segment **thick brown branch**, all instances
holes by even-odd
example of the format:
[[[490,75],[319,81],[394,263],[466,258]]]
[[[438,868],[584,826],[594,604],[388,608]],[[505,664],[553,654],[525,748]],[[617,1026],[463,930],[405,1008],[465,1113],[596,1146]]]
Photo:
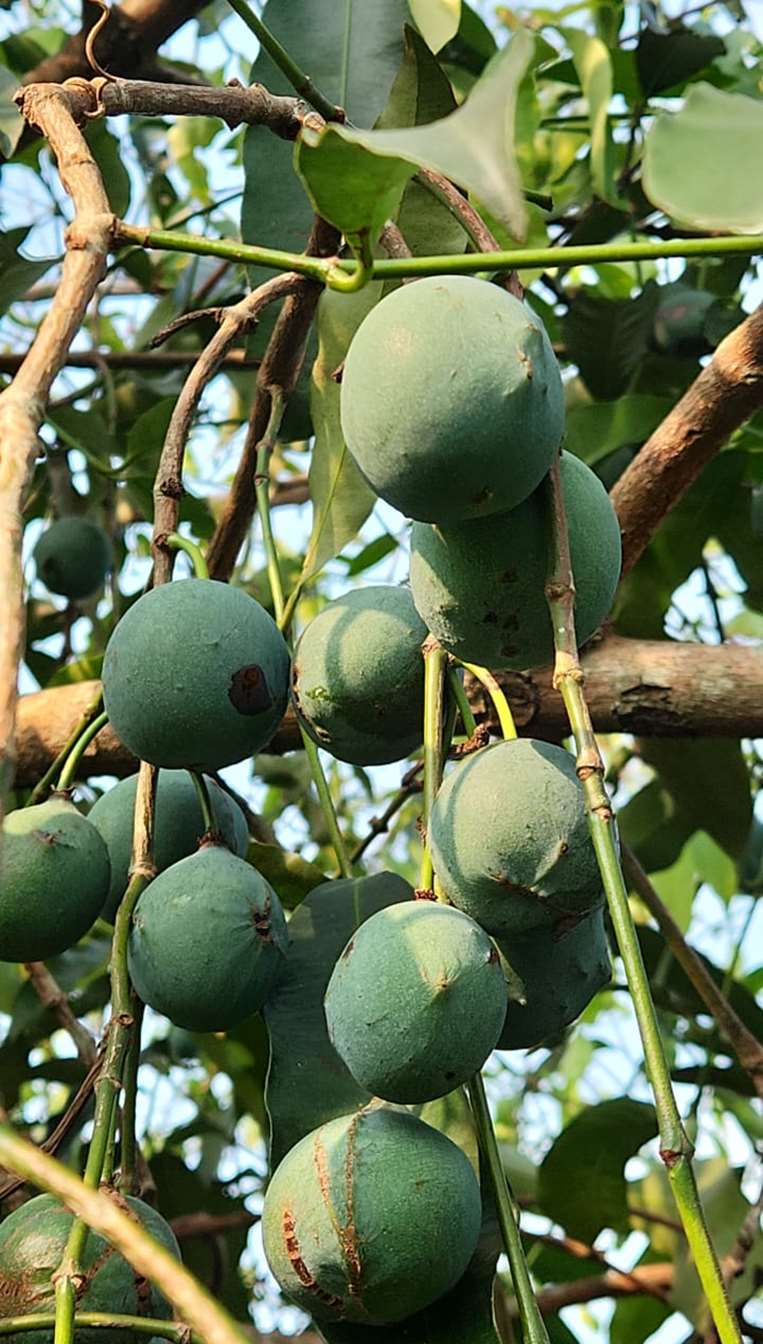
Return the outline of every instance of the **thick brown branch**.
[[[624,872],[629,883],[657,922],[665,942],[688,978],[721,1032],[728,1041],[740,1064],[750,1076],[758,1096],[763,1099],[763,1047],[741,1020],[700,959],[686,940],[656,891],[632,850],[623,843],[622,850]]]
[[[723,447],[730,435],[763,406],[763,304],[721,342],[709,363],[646,443],[614,486],[611,496],[619,517],[623,539],[623,573],[627,573],[640,557],[664,517],[678,502],[709,460]]]
[[[75,79],[65,84],[74,117],[79,121],[100,112],[108,116],[128,114],[153,116],[200,115],[220,118],[233,128],[243,124],[264,125],[281,138],[294,140],[306,124],[320,126],[323,121],[303,103],[291,96],[273,95],[259,83],[247,87],[236,81],[224,86],[187,85],[154,81],[118,79],[114,81]]]

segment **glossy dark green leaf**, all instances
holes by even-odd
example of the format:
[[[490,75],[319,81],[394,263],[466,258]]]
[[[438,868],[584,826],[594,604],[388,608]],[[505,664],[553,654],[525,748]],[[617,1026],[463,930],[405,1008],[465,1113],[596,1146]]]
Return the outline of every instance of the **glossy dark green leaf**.
[[[650,981],[654,981],[659,974],[660,982],[668,989],[673,1010],[685,1016],[707,1015],[707,1009],[686,975],[667,948],[659,932],[648,925],[639,925],[637,930],[642,953]],[[736,1013],[756,1037],[763,1038],[763,1010],[750,990],[735,978],[724,991]],[[720,987],[724,986],[725,972],[695,948],[695,952],[706,967],[715,983]]]
[[[642,756],[658,773],[661,782],[675,800],[677,810],[685,816],[694,829],[707,831],[731,856],[740,857],[746,843],[752,818],[752,801],[749,774],[739,743],[727,740],[695,738],[682,742],[679,750],[673,744],[655,738],[639,742]]]
[[[625,1230],[628,1221],[624,1169],[626,1163],[657,1131],[656,1116],[652,1106],[625,1097],[588,1107],[570,1122],[555,1141],[541,1164],[539,1182],[539,1203],[547,1215],[564,1226],[569,1234],[578,1236],[590,1244],[604,1227]]]
[[[654,315],[659,299],[659,288],[649,283],[637,298],[621,301],[610,300],[582,289],[571,302],[563,324],[564,338],[570,360],[577,365],[584,382],[594,397],[609,401],[621,396],[627,389],[641,362],[650,340]]]
[[[667,32],[658,32],[646,25],[640,34],[636,50],[636,63],[641,89],[647,97],[684,83],[702,70],[725,51],[725,45],[720,38],[708,33],[701,33],[680,25]]]
[[[130,177],[123,160],[123,152],[119,140],[108,129],[104,119],[90,120],[86,126],[85,135],[92,154],[101,173],[111,208],[117,216],[124,217],[129,209],[131,190]]]

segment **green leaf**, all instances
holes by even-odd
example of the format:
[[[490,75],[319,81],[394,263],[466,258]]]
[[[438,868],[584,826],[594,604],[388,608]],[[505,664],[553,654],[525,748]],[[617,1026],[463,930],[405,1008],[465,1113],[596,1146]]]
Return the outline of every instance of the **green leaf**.
[[[19,86],[18,77],[4,66],[0,66],[0,154],[7,159],[11,157],[19,142],[24,126],[24,121],[14,101],[14,95]]]
[[[117,216],[123,217],[127,212],[130,203],[131,187],[130,176],[124,164],[122,147],[118,139],[108,130],[104,119],[87,121],[85,129],[85,137],[103,178],[111,208]]]
[[[670,911],[681,930],[685,932],[691,921],[694,898],[699,887],[707,881],[724,901],[728,901],[737,889],[736,869],[734,863],[707,833],[700,830],[691,835],[684,845],[676,862],[662,871],[651,874],[651,879],[658,894]]]
[[[595,191],[602,200],[613,202],[618,198],[614,185],[614,152],[608,115],[613,91],[613,74],[609,50],[603,41],[580,30],[563,28],[561,32],[572,53],[573,60],[588,105],[591,130],[590,153],[592,178]]]
[[[686,975],[667,948],[661,935],[654,929],[645,925],[639,925],[637,931],[642,954],[650,981],[653,985],[656,980],[667,989],[672,1010],[683,1016],[707,1015],[707,1009]],[[727,986],[725,973],[695,948],[695,953],[707,969],[715,983],[724,990],[726,996],[737,1014],[752,1033],[759,1038],[763,1037],[763,1011],[752,992],[738,980],[733,980]]]
[[[556,1139],[541,1165],[539,1177],[539,1201],[544,1213],[564,1226],[569,1234],[578,1236],[590,1244],[604,1227],[625,1231],[628,1223],[624,1166],[657,1132],[656,1116],[652,1106],[625,1098],[620,1098],[589,1107],[578,1115]]]
[[[523,239],[528,224],[514,148],[515,109],[519,86],[532,54],[533,40],[527,29],[520,29],[506,47],[493,59],[463,105],[447,117],[427,125],[390,130],[358,131],[331,125],[319,133],[306,129],[296,149],[296,165],[317,208],[342,230],[371,229],[380,211],[367,208],[363,224],[357,204],[349,198],[359,182],[362,187],[371,179],[371,167],[362,179],[356,149],[360,146],[386,163],[389,200],[418,166],[437,170],[474,194],[517,239]],[[330,163],[338,178],[330,184],[324,162]],[[381,192],[379,173],[375,168],[373,179]]]
[[[29,260],[20,255],[17,249],[23,242],[28,230],[23,228],[6,233],[0,232],[0,315],[6,312],[9,307],[23,296],[29,288],[53,266],[57,264],[58,258],[51,258],[40,260]]]
[[[268,844],[250,840],[247,856],[248,861],[277,891],[282,904],[289,910],[296,909],[314,888],[326,881],[326,874],[316,865],[295,854],[289,853],[276,844]]]
[[[704,82],[692,86],[679,113],[661,113],[646,136],[642,187],[649,200],[675,221],[697,230],[753,234],[763,231],[763,181],[760,174],[760,145],[763,138],[763,103],[740,94],[723,92]]]
[[[643,759],[658,772],[662,785],[671,793],[678,810],[687,818],[693,829],[704,830],[729,854],[736,858],[740,857],[746,843],[752,819],[752,805],[749,774],[739,743],[720,739],[693,738],[682,741],[679,745],[656,739],[640,739],[640,748]]]
[[[659,287],[650,282],[636,298],[623,301],[614,301],[582,289],[570,304],[562,325],[563,335],[570,360],[578,366],[582,379],[594,397],[607,401],[620,397],[626,390],[640,366],[650,341],[654,316],[660,297]]]
[[[622,447],[643,444],[673,406],[670,398],[640,393],[622,396],[616,401],[574,406],[568,410],[565,447],[591,466]]]
[[[332,376],[341,365],[355,331],[366,314],[380,297],[381,286],[375,282],[348,296],[327,290],[321,297],[318,310],[319,351],[313,369],[311,395],[311,413],[316,434],[309,474],[309,487],[313,510],[312,530],[305,555],[300,582],[305,583],[354,538],[373,507],[376,497],[361,474],[344,442],[340,422],[340,388]]]
[[[347,566],[347,578],[355,577],[378,563],[393,551],[397,549],[399,544],[396,538],[385,532],[366,545],[357,555],[351,558],[342,557]]]
[[[658,32],[646,25],[640,33],[636,53],[636,66],[642,90],[647,97],[684,83],[702,70],[725,51],[725,44],[719,37],[701,33],[679,25],[668,32]]]
[[[461,20],[461,0],[409,0],[409,5],[412,16],[426,42],[433,52],[437,52],[457,34]]]

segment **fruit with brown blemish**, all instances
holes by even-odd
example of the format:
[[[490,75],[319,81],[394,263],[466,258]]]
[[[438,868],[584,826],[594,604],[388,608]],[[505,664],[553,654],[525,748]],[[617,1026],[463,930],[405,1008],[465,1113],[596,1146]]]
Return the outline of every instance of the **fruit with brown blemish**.
[[[72,1213],[50,1195],[42,1194],[28,1201],[9,1214],[0,1225],[0,1319],[55,1311],[55,1274],[61,1265],[73,1219]],[[88,1229],[80,1262],[82,1281],[77,1291],[77,1311],[170,1319],[172,1312],[168,1302],[156,1287],[136,1273],[126,1260],[97,1233]],[[126,1198],[126,1212],[175,1257],[180,1255],[177,1241],[167,1222],[152,1208],[137,1198]],[[137,1344],[144,1337],[138,1332],[105,1328],[91,1329],[76,1326],[77,1344]],[[11,1344],[52,1344],[53,1329],[10,1333],[3,1338]]]
[[[383,909],[360,926],[336,963],[325,996],[325,1010],[330,1040],[358,1084],[373,1095],[398,1103],[417,1103],[440,1097],[457,1088],[481,1068],[497,1041],[506,1013],[505,985],[495,947],[482,928],[462,912],[441,904],[408,901]]]
[[[507,989],[508,1001],[505,1022],[496,1048],[504,1050],[533,1048],[555,1036],[579,1017],[596,994],[610,982],[611,964],[604,922],[604,908],[599,907],[577,922],[573,920],[554,927],[541,927],[524,936],[502,938],[498,943]]]
[[[423,706],[423,662],[421,646],[428,633],[415,608],[408,587],[377,585],[352,591],[329,603],[306,627],[295,650],[292,680],[292,699],[298,715],[312,739],[339,760],[361,765],[389,763],[410,755],[421,743]]]
[[[218,844],[204,844],[196,853],[165,870],[142,892],[134,911],[128,951],[129,974],[141,999],[177,1025],[192,1031],[220,1031],[232,1027],[260,1009],[274,987],[283,965],[288,943],[285,919],[278,897],[267,881],[249,864]]]
[[[478,1182],[466,1155],[446,1136],[409,1113],[373,1105],[354,1114],[330,1121],[306,1136],[285,1157],[273,1175],[265,1200],[262,1219],[265,1252],[271,1269],[285,1294],[316,1319],[343,1320],[377,1326],[401,1321],[426,1307],[451,1289],[463,1274],[475,1249],[481,1223],[481,1202]]]
[[[558,364],[542,323],[533,310],[500,287],[469,276],[443,276],[423,279],[395,290],[372,309],[355,333],[345,363],[341,387],[341,422],[347,446],[375,492],[410,518],[443,522],[484,516],[512,508],[528,497],[545,475],[561,442],[564,426],[564,396]]]
[[[194,781],[186,770],[161,770],[158,777],[153,844],[153,860],[158,874],[193,853],[206,830]],[[111,868],[111,878],[107,900],[101,913],[111,923],[127,886],[132,846],[134,808],[137,789],[137,774],[121,781],[99,799],[87,815],[107,845]],[[249,840],[247,823],[241,808],[214,780],[207,778],[206,783],[216,826],[226,846],[241,857],[246,855]]]
[[[76,601],[90,597],[100,589],[112,564],[112,549],[110,539],[104,530],[89,518],[74,515],[61,518],[43,532],[34,549],[34,560],[38,577],[50,591]]]
[[[213,771],[251,756],[268,742],[280,722],[288,700],[290,658],[287,646],[274,621],[258,602],[240,589],[213,580],[188,579],[156,587],[140,598],[122,617],[108,643],[103,669],[104,704],[116,734],[136,756],[155,765]]]
[[[410,574],[412,597],[423,622],[447,651],[462,659],[488,667],[521,669],[551,662],[554,656],[553,634],[545,593],[548,558],[548,521],[545,491],[542,487],[512,511],[492,518],[439,527],[418,523],[412,528]],[[590,638],[610,611],[619,579],[621,563],[621,544],[618,520],[605,489],[598,477],[579,459],[566,452],[561,455],[560,471],[568,522],[572,566],[575,578],[575,622],[579,645]]]
[[[576,774],[574,758],[560,746],[530,739],[516,739],[497,743],[460,762],[447,776],[433,806],[428,834],[435,871],[449,900],[495,937],[526,933],[541,925],[554,925],[585,913],[602,903],[601,880],[587,822],[584,793]]]
[[[47,802],[8,813],[4,821],[0,846],[0,961],[41,961],[67,950],[86,933],[100,913],[109,889],[110,867],[107,849],[97,830],[64,795],[53,795]]]

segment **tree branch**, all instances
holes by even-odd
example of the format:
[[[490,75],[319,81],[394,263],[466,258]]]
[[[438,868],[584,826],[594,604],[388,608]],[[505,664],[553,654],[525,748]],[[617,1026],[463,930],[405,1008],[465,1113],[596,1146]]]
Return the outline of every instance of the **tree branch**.
[[[619,1298],[641,1293],[661,1297],[673,1286],[674,1266],[667,1262],[641,1266],[627,1273],[611,1269],[604,1273],[549,1286],[537,1292],[537,1301],[541,1312],[544,1316],[556,1314],[565,1307],[588,1302],[602,1298]],[[512,1319],[519,1319],[515,1304],[511,1299],[507,1306]]]
[[[665,516],[676,505],[710,459],[723,447],[730,435],[763,406],[763,304],[719,344],[714,355],[670,413],[650,437],[612,489],[611,497],[620,521],[623,540],[623,575],[635,565]]]
[[[103,366],[116,370],[136,370],[148,372],[164,372],[174,369],[185,369],[193,367],[198,358],[197,353],[190,351],[144,351],[80,351],[67,353],[62,367],[100,370]],[[222,361],[220,367],[224,369],[247,370],[259,367],[260,360],[248,358],[243,350],[231,350]],[[0,372],[14,374],[21,368],[26,356],[20,353],[0,353]]]
[[[30,962],[25,965],[31,983],[42,1005],[51,1009],[61,1028],[67,1031],[75,1046],[79,1059],[88,1070],[97,1062],[97,1051],[95,1043],[86,1027],[76,1018],[70,1006],[68,997],[43,962]]]

